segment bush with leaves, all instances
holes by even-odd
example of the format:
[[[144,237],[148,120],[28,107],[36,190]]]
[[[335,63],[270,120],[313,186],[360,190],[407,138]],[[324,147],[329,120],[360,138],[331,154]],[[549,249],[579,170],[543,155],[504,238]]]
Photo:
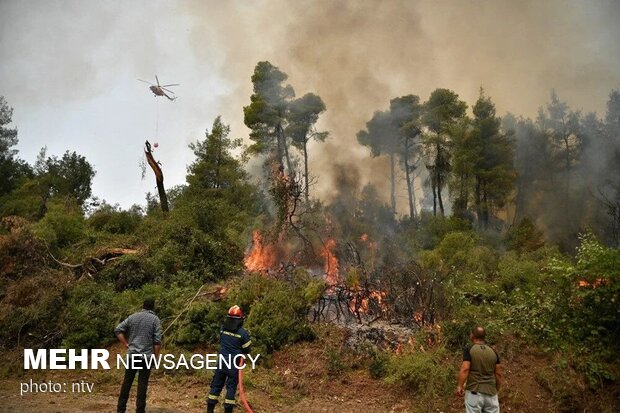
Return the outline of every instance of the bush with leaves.
[[[32,347],[44,346],[53,347],[61,342],[63,331],[59,325],[59,321],[66,304],[65,300],[71,277],[63,272],[38,269],[37,273],[22,277],[9,283],[3,292],[0,302],[0,346],[9,348],[17,346]]]
[[[109,286],[88,281],[78,284],[69,293],[62,324],[64,335],[63,345],[68,348],[94,348],[111,342],[114,337],[113,332],[115,326],[123,312],[116,300],[114,290]]]
[[[311,339],[313,335],[307,316],[310,309],[316,302],[323,292],[324,288],[324,282],[310,276],[303,269],[295,273],[291,282],[276,279],[266,278],[260,275],[251,275],[244,278],[233,293],[237,303],[249,312],[246,325],[255,339],[257,351],[262,350],[269,353],[280,348],[284,345],[307,339]]]
[[[83,212],[80,206],[75,201],[68,199],[58,199],[48,202],[47,211],[43,218],[33,225],[33,229],[36,234],[45,241],[51,250],[53,251],[70,246],[74,246],[88,236]]]
[[[113,234],[129,234],[135,232],[142,220],[142,211],[140,207],[135,206],[127,210],[123,210],[116,206],[109,205],[105,202],[91,213],[87,220],[89,226],[97,231],[107,232]]]
[[[106,265],[98,276],[99,279],[105,282],[109,282],[113,284],[116,291],[121,292],[127,289],[137,289],[150,282],[154,281],[156,274],[149,261],[137,254],[129,254],[121,257],[117,260]]]
[[[427,400],[441,398],[446,398],[450,393],[454,386],[454,378],[456,374],[448,352],[442,346],[437,346],[423,352],[415,350],[409,351],[401,355],[395,355],[391,357],[389,365],[389,372],[385,379],[387,383],[404,385],[423,399]]]

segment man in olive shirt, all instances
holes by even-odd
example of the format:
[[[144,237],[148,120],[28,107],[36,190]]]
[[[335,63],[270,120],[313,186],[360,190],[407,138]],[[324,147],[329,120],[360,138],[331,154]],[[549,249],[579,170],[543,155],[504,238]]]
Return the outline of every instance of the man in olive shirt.
[[[456,392],[460,396],[465,396],[465,405],[467,413],[500,413],[500,408],[497,393],[502,383],[502,376],[500,359],[497,353],[489,346],[485,342],[485,332],[484,328],[480,326],[476,326],[472,331],[470,336],[472,343],[464,349],[462,366],[460,370]]]

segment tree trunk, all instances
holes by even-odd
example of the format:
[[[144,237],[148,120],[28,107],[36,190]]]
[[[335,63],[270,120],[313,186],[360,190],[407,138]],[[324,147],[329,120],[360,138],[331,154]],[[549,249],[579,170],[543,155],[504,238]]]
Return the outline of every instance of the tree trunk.
[[[390,152],[390,168],[391,188],[390,197],[392,213],[395,215],[396,213],[396,209],[395,186],[395,159],[394,152]]]
[[[220,188],[220,170],[222,162],[222,141],[221,136],[220,134],[220,139],[218,143],[218,155],[216,165],[215,183],[214,187],[218,189]]]
[[[565,207],[568,208],[570,207],[570,173],[571,169],[570,162],[570,149],[568,140],[569,136],[565,136],[564,139],[566,155],[565,156],[566,167],[565,198]],[[569,224],[570,210],[564,214],[565,224],[568,228]]]
[[[442,198],[441,191],[442,182],[441,184],[441,179],[438,175],[437,179],[438,183],[437,188],[437,194],[440,211],[442,216],[445,216],[445,212]]]
[[[406,177],[408,196],[410,215],[411,218],[415,218],[415,210],[414,197],[411,180],[411,176],[409,164],[408,153],[408,149],[406,147],[404,157],[404,162]]]
[[[305,187],[304,189],[305,201],[307,205],[309,202],[309,179],[308,164],[307,143],[307,139],[305,139],[303,143],[304,166],[304,179]]]
[[[437,205],[436,188],[435,177],[433,177],[432,180],[431,185],[433,197],[433,215],[436,216],[437,214]]]
[[[169,207],[166,193],[164,187],[164,180],[163,173],[159,165],[155,160],[153,156],[151,150],[151,145],[147,140],[145,143],[145,152],[149,166],[151,167],[155,175],[156,179],[156,183],[158,191],[160,202],[161,208],[164,214],[167,214],[169,211]]]
[[[281,126],[279,123],[276,127],[276,132],[277,160],[279,164],[279,166],[283,166],[284,164],[283,160],[284,160],[283,146],[281,130]]]
[[[437,197],[441,214],[443,217],[445,214],[441,193],[442,187],[442,183],[441,174],[444,167],[444,162],[442,153],[442,149],[440,144],[437,140],[436,145],[436,154],[434,172],[435,170],[435,178],[437,190]]]
[[[284,155],[288,172],[288,174],[292,174],[293,172],[292,166],[288,149],[287,141],[285,136],[281,125],[279,123],[278,128],[278,134],[280,138],[280,142],[282,146],[284,151]]]
[[[484,228],[488,228],[489,218],[489,211],[488,196],[488,192],[486,188],[487,187],[484,187],[483,192],[483,222]]]

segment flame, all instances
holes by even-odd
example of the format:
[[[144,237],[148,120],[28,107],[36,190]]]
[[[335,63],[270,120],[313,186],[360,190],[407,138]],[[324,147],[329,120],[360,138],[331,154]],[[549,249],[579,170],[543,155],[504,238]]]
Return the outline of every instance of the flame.
[[[372,298],[377,304],[379,308],[384,309],[383,301],[387,294],[385,291],[375,290],[370,290],[368,296],[360,298],[357,296],[351,299],[349,303],[349,310],[354,313],[357,312],[361,314],[366,314],[369,309],[369,302]]]
[[[366,244],[368,248],[370,251],[370,262],[371,268],[375,268],[376,254],[378,246],[376,241],[372,241],[369,236],[368,234],[364,233],[360,236],[360,241],[365,244]]]
[[[339,280],[339,274],[338,261],[333,251],[336,246],[336,241],[333,239],[328,239],[321,251],[321,255],[324,259],[324,264],[325,278],[328,285],[331,286],[338,284]]]
[[[591,287],[593,289],[601,286],[602,285],[606,285],[608,282],[608,280],[603,278],[597,278],[592,282],[590,282],[586,280],[579,280],[578,283],[578,287],[583,288]]]
[[[252,235],[252,245],[245,259],[245,266],[248,271],[261,272],[265,272],[274,267],[276,260],[275,248],[267,242],[265,240],[262,234],[257,230],[255,230]]]

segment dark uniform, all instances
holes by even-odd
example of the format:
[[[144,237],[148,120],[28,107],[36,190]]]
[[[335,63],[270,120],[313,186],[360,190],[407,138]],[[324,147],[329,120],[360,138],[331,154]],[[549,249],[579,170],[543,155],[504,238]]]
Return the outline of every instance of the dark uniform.
[[[224,410],[228,413],[232,412],[236,403],[235,398],[239,375],[239,371],[234,365],[234,357],[241,354],[246,354],[250,353],[251,340],[247,331],[242,326],[244,319],[228,317],[225,322],[220,331],[220,350],[219,354],[227,360],[231,359],[231,366],[222,365],[216,370],[212,380],[210,392],[208,396],[207,409],[208,413],[213,412],[215,406],[218,402],[219,396],[224,386],[226,386],[226,397],[224,403]]]

